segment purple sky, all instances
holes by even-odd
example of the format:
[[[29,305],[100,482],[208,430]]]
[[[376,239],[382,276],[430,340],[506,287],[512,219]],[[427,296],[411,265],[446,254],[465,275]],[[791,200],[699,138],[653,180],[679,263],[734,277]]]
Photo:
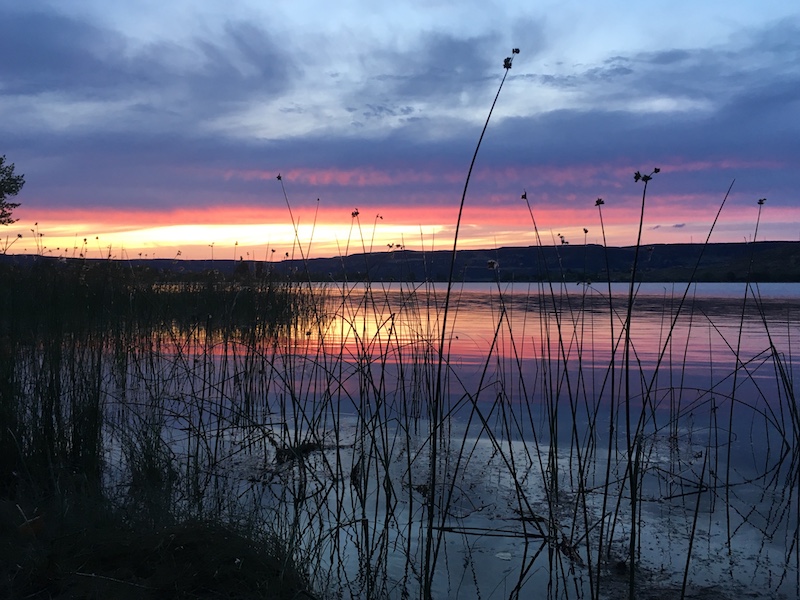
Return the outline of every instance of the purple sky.
[[[503,59],[519,46],[476,164],[460,235],[461,248],[534,244],[531,217],[520,195],[526,191],[545,244],[560,232],[573,243],[603,241],[595,201],[602,196],[607,239],[614,246],[634,243],[642,186],[633,181],[634,170],[663,169],[650,185],[645,222],[645,243],[703,241],[728,185],[737,180],[712,241],[743,241],[753,236],[758,198],[766,197],[758,239],[800,240],[800,7],[788,2],[678,2],[648,6],[609,2],[538,5],[528,2],[403,2],[392,5],[345,1],[333,12],[327,3],[196,2],[125,2],[123,8],[102,1],[0,1],[0,150],[26,179],[15,224],[0,231],[4,241],[23,235],[8,251],[127,256],[189,257],[263,255],[271,249],[290,251],[296,235],[318,257],[403,242],[408,248],[450,247],[462,188],[474,147],[503,74]],[[282,173],[289,206],[275,175]]]

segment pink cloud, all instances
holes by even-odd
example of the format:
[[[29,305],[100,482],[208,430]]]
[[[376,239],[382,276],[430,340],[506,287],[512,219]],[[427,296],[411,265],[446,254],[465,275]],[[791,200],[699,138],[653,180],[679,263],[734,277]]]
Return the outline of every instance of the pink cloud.
[[[290,169],[279,174],[286,181],[301,184],[316,186],[333,186],[344,187],[348,186],[365,187],[394,186],[408,184],[431,184],[444,181],[450,183],[458,181],[459,175],[416,170],[381,170],[367,167],[355,169],[342,169],[332,168],[322,169],[300,168]],[[279,173],[257,170],[246,170],[230,169],[224,172],[225,179],[241,179],[246,181],[275,179]]]

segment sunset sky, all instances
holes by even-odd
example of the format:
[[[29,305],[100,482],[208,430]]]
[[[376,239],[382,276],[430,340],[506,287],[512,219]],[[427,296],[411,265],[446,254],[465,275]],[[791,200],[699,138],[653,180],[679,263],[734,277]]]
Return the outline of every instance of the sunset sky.
[[[602,197],[606,239],[611,246],[635,243],[642,189],[632,173],[662,169],[648,186],[643,243],[703,242],[726,191],[735,182],[711,241],[744,241],[753,237],[760,198],[765,198],[757,239],[800,241],[800,6],[796,2],[765,0],[641,2],[422,1],[380,2],[150,0],[113,2],[105,0],[0,0],[0,152],[26,179],[13,225],[0,228],[0,251],[73,256],[157,257],[273,259],[298,254],[297,240],[310,256],[330,256],[403,244],[409,249],[450,249],[462,191],[476,143],[504,72],[503,59],[519,48],[490,122],[468,191],[458,245],[464,249],[536,244],[531,215],[521,196],[526,191],[543,243],[552,244],[559,233],[572,244],[603,242],[596,199]]]

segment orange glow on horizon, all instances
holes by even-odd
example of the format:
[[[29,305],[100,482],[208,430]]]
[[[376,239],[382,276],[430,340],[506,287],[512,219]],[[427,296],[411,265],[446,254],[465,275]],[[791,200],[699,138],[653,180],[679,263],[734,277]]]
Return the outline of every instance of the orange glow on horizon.
[[[199,209],[178,208],[170,211],[58,209],[48,211],[47,220],[32,224],[21,207],[17,212],[20,221],[6,228],[0,241],[0,252],[67,256],[138,258],[231,259],[243,258],[265,260],[303,255],[312,258],[384,250],[402,245],[409,250],[451,250],[458,207],[445,205],[443,200],[425,207],[395,203],[359,208],[357,218],[351,215],[355,207],[303,205],[292,209],[296,225],[291,224],[287,209],[244,206],[216,206]],[[537,243],[531,216],[524,201],[509,202],[499,195],[478,200],[468,198],[459,234],[459,249],[533,245]],[[721,198],[700,198],[693,196],[666,196],[654,194],[646,207],[643,244],[704,242]],[[561,233],[570,244],[604,243],[597,208],[592,201],[571,197],[555,202],[548,199],[530,201],[542,245],[553,244]],[[621,199],[608,199],[602,209],[606,241],[611,247],[635,244],[639,199],[631,196]],[[759,239],[797,239],[800,207],[772,209],[767,205],[762,215]],[[749,209],[725,210],[710,241],[742,241],[752,234],[757,214],[755,200]]]

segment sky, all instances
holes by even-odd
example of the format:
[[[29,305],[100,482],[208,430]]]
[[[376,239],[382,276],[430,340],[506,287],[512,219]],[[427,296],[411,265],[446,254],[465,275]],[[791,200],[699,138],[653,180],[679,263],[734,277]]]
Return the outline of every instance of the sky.
[[[800,4],[788,1],[715,0],[658,2],[510,1],[373,1],[129,0],[0,0],[0,153],[25,179],[13,225],[0,227],[0,251],[68,256],[279,260],[286,257],[318,257],[374,251],[451,249],[470,163],[495,96],[503,83],[471,174],[458,233],[458,248],[487,248],[568,242],[624,246],[636,243],[644,185],[632,175],[660,169],[647,186],[641,243],[711,242],[800,239]],[[730,187],[719,221],[711,226]],[[506,73],[503,59],[513,56],[512,68]]]

